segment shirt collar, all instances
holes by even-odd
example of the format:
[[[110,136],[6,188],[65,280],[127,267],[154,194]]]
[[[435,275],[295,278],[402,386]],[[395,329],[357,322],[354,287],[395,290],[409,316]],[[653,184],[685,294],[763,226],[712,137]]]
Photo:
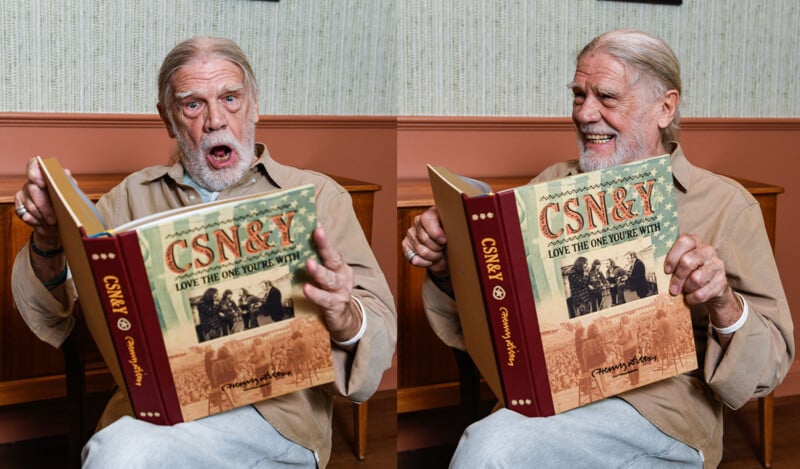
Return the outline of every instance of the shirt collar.
[[[674,182],[677,189],[686,192],[691,189],[692,181],[691,175],[692,173],[692,165],[686,158],[679,143],[675,142],[670,142],[674,144],[674,149],[671,154],[671,163]]]
[[[666,144],[667,148],[672,148],[670,155],[673,177],[676,188],[684,192],[689,191],[692,183],[691,177],[693,165],[686,159],[681,146],[678,142],[671,141]],[[578,160],[573,160],[570,163],[567,175],[579,174],[581,172]]]
[[[254,145],[257,158],[251,171],[258,171],[263,173],[270,181],[274,185],[278,188],[283,188],[286,184],[287,174],[284,166],[274,161],[271,157],[265,144],[258,142]],[[175,162],[170,165],[163,165],[150,167],[143,170],[144,182],[153,182],[161,178],[167,177],[178,183],[182,183],[184,179],[185,170],[178,157],[174,155]]]

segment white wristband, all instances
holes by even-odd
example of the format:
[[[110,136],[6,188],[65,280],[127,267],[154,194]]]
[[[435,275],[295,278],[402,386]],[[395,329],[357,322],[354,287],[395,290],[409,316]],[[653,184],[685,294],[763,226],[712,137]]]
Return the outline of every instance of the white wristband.
[[[331,339],[333,343],[341,347],[353,345],[359,341],[365,334],[367,322],[367,318],[364,307],[360,300],[356,297],[351,295],[352,300],[354,300],[357,305],[359,310],[361,313],[361,326],[356,335],[347,341],[341,342]]]
[[[739,319],[733,324],[729,326],[721,328],[714,325],[713,322],[711,323],[712,327],[718,334],[725,335],[734,333],[742,327],[746,321],[749,314],[749,308],[747,303],[743,297],[739,293],[733,292],[737,297],[741,303],[743,307],[743,311]]]

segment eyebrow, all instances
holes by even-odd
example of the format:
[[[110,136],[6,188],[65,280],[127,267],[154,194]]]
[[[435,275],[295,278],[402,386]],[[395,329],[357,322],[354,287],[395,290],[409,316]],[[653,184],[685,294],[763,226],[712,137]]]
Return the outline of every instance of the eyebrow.
[[[231,85],[226,85],[223,90],[226,93],[243,91],[245,89],[245,85],[242,82],[241,84]],[[176,91],[174,96],[176,100],[180,100],[185,98],[191,96],[197,92],[194,90],[188,90],[186,91],[179,91],[181,92]]]
[[[245,89],[245,85],[242,83],[238,83],[240,84],[232,85],[226,85],[225,90],[227,92],[237,92],[241,91]]]
[[[615,89],[604,84],[596,84],[589,86],[590,90],[597,94],[604,95],[612,96],[616,96],[619,94],[619,90]],[[578,90],[583,90],[584,88],[573,81],[567,84],[567,88],[574,92]]]
[[[194,94],[195,93],[192,89],[188,91],[179,92],[175,92],[175,99],[180,100],[190,96]]]

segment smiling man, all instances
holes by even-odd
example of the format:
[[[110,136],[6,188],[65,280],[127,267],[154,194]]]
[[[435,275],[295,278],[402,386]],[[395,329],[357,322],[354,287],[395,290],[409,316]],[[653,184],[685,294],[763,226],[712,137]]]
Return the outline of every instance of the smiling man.
[[[333,343],[335,383],[299,391],[195,421],[171,426],[159,426],[131,418],[131,408],[122,392],[113,396],[100,422],[101,429],[83,448],[84,467],[325,467],[331,452],[331,417],[334,395],[341,395],[361,403],[375,392],[384,371],[390,366],[396,338],[396,316],[392,296],[353,211],[350,195],[331,179],[321,174],[289,167],[272,160],[264,145],[254,142],[255,124],[258,120],[257,85],[250,65],[240,48],[228,39],[200,37],[182,42],[167,54],[160,71],[158,111],[170,134],[179,144],[173,165],[149,167],[133,173],[99,200],[97,209],[111,228],[150,214],[207,201],[309,184],[314,184],[319,224],[313,235],[320,260],[306,263],[312,281],[304,284],[304,294],[321,308]],[[62,250],[52,206],[38,165],[32,159],[27,166],[28,180],[16,195],[17,214],[35,230],[28,245],[18,253],[12,274],[12,289],[20,314],[39,338],[57,347],[64,341],[74,325],[73,312],[77,294]]]
[[[697,370],[550,417],[529,418],[503,408],[466,429],[452,460],[452,467],[716,467],[722,458],[722,407],[739,408],[752,397],[767,395],[785,377],[794,357],[793,324],[757,202],[736,182],[695,167],[686,159],[678,142],[678,111],[681,91],[680,64],[671,49],[661,40],[640,31],[618,30],[597,37],[580,52],[574,77],[569,87],[574,95],[572,117],[576,127],[581,157],[546,168],[533,182],[545,181],[670,153],[681,234],[668,253],[663,269],[672,275],[669,288],[672,294],[682,293],[691,310],[699,366]],[[444,249],[447,242],[435,206],[414,220],[401,244],[409,263],[428,269],[422,293],[431,326],[445,343],[464,350]]]

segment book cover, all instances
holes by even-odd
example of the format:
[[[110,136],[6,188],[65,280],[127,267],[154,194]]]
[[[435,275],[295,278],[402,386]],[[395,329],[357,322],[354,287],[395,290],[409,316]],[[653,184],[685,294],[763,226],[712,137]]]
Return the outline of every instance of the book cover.
[[[104,319],[108,326],[105,330],[110,332],[112,341],[118,348],[124,343],[124,352],[118,355],[119,364],[129,398],[138,418],[154,423],[160,424],[172,421],[167,414],[151,360],[146,348],[145,332],[139,319],[135,295],[126,272],[120,260],[120,248],[117,238],[112,236],[99,236],[82,245],[86,250],[95,284],[98,286],[100,301],[106,313]],[[73,272],[73,277],[77,276],[79,272]]]
[[[519,334],[525,338],[529,351],[539,352],[540,358],[531,360],[541,415],[557,413],[697,368],[689,309],[681,296],[672,297],[667,291],[669,278],[663,271],[664,257],[679,233],[669,157],[662,156],[605,170],[580,174],[557,180],[524,186],[488,195],[499,199],[501,226],[505,227],[514,285],[514,294],[521,305],[523,329]],[[451,216],[440,209],[445,229],[450,237],[446,219]],[[451,264],[460,262],[460,257],[447,254]],[[460,311],[459,287],[454,284]]]
[[[503,400],[508,408],[527,415],[534,415],[538,414],[535,386],[532,378],[530,358],[526,341],[522,338],[521,308],[514,290],[508,246],[504,231],[499,219],[498,197],[489,196],[478,196],[463,198],[473,248],[477,258],[477,267],[481,290],[485,292],[483,299],[486,317],[493,332],[492,338],[497,366],[503,378],[502,383]]]
[[[86,202],[54,159],[41,162],[51,181],[51,197],[60,208],[59,223],[73,276],[91,279],[79,288],[80,299],[87,318],[101,316],[106,328],[98,333],[112,343],[115,380],[120,375],[139,418],[154,419],[148,410],[137,408],[136,393],[143,391],[130,385],[131,375],[157,384],[164,414],[160,424],[192,420],[254,402],[333,381],[333,366],[329,335],[319,309],[302,294],[302,285],[308,280],[304,261],[316,255],[311,236],[317,220],[312,185],[184,208],[156,214],[107,231],[91,207],[75,207]],[[120,288],[131,292],[125,317],[110,309],[102,298],[108,291],[94,280],[98,274],[86,268],[87,248],[102,239],[107,249],[105,265],[120,268],[118,277],[129,283]],[[129,369],[133,361],[139,368],[134,374]],[[144,331],[135,337],[127,333]]]
[[[447,168],[428,165],[429,178],[436,206],[440,214],[442,225],[447,236],[446,254],[450,265],[450,274],[458,305],[458,312],[467,351],[494,395],[504,404],[504,392],[494,347],[494,341],[486,312],[482,286],[471,240],[469,222],[462,197],[474,197],[485,195],[485,189],[468,183],[465,179],[451,172]]]

